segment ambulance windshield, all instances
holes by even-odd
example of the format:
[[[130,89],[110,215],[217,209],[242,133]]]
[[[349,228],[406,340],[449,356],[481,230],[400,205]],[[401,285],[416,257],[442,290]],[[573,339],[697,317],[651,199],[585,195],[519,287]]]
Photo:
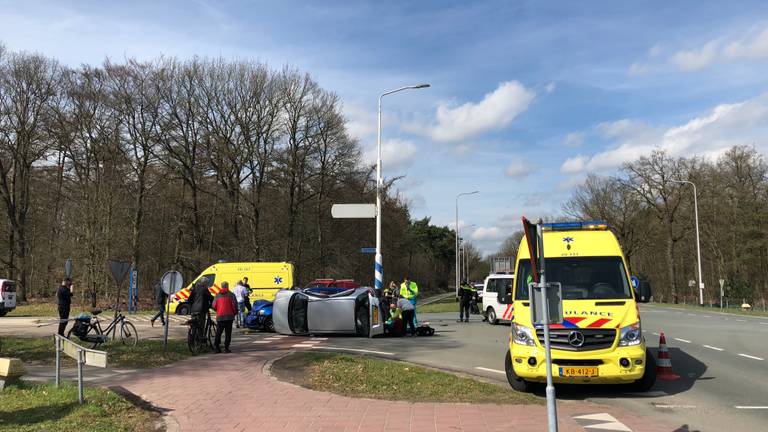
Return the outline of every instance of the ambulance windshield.
[[[569,257],[567,258],[547,258],[545,264],[547,282],[560,282],[562,287],[563,300],[631,299],[632,293],[622,261],[619,257]],[[521,260],[516,278],[517,282],[515,300],[529,300],[528,283],[532,282],[530,260]]]

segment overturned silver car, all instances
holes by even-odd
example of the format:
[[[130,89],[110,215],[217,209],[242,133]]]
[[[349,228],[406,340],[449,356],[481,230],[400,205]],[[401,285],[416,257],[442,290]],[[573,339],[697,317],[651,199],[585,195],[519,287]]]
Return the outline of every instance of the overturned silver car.
[[[316,334],[351,334],[370,337],[383,334],[384,326],[378,300],[371,288],[365,287],[348,289],[328,287],[316,287],[300,290],[282,290],[277,293],[273,307],[273,318],[275,331],[282,334],[293,335]]]

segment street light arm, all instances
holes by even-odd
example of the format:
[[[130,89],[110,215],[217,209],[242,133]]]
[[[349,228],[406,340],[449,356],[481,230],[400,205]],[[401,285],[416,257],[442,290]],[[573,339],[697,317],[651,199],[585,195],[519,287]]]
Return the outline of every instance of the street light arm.
[[[379,100],[385,96],[391,94],[405,90],[412,89],[417,89],[426,88],[430,87],[430,84],[422,83],[424,84],[405,86],[389,91],[383,93],[379,96]]]

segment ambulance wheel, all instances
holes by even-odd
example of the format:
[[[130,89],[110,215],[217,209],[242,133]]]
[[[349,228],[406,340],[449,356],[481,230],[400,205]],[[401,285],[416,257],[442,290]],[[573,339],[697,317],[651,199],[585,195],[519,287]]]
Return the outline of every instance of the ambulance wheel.
[[[188,315],[190,312],[189,306],[186,304],[182,304],[177,307],[176,312],[177,315]]]
[[[646,349],[646,357],[644,374],[641,378],[630,385],[635,392],[645,392],[651,389],[654,385],[656,380],[657,368],[656,362],[650,350]]]
[[[516,391],[526,393],[534,392],[535,384],[524,380],[516,375],[512,364],[510,351],[507,351],[505,358],[505,370],[507,379],[511,387]]]
[[[494,325],[498,324],[498,320],[495,311],[492,306],[487,309],[487,319],[489,324]]]

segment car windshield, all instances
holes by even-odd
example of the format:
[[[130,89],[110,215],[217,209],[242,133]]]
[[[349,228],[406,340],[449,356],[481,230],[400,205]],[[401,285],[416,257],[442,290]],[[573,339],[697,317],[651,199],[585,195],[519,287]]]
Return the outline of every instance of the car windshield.
[[[547,258],[545,264],[547,282],[559,282],[562,287],[563,300],[616,299],[627,299],[632,298],[632,292],[626,274],[622,260],[618,257],[570,257],[566,258]],[[530,260],[521,260],[519,265],[515,300],[529,300],[528,283],[532,282]]]

